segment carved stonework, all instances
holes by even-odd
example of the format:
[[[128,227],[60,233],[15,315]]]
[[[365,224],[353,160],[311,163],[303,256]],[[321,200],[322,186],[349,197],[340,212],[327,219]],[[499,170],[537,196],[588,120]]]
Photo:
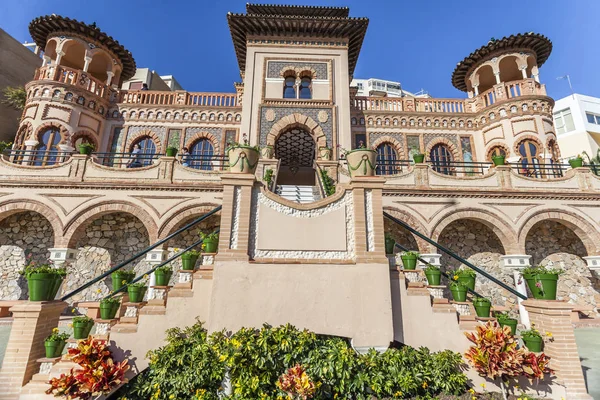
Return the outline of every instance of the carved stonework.
[[[327,122],[329,118],[329,114],[324,110],[320,110],[318,114],[318,118],[319,122],[323,123]]]
[[[276,116],[275,111],[272,109],[267,109],[265,113],[265,117],[267,121],[271,122],[275,120]]]

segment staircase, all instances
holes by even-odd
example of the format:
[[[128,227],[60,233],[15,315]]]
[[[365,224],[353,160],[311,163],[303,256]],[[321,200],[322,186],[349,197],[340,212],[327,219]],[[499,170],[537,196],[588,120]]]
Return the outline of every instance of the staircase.
[[[311,203],[320,199],[321,197],[318,191],[318,188],[314,186],[300,185],[278,185],[276,188],[276,194],[290,201],[302,204],[307,203]]]

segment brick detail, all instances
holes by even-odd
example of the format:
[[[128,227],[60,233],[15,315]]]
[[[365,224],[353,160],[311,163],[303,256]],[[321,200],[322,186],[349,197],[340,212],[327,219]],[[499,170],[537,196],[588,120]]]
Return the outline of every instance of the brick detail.
[[[21,200],[11,200],[11,201],[0,204],[0,221],[5,219],[10,216],[17,213],[28,211],[36,212],[46,218],[52,227],[54,234],[55,244],[59,243],[63,235],[63,224],[57,213],[51,208],[39,202],[30,200],[29,201]]]

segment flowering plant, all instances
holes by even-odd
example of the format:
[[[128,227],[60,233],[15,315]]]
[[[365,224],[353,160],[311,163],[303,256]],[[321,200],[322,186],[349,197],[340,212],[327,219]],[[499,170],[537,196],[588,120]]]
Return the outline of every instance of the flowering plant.
[[[423,270],[426,272],[433,272],[440,271],[440,268],[436,266],[431,264],[427,264],[426,268]]]
[[[60,332],[58,328],[53,328],[52,333],[52,334],[45,338],[46,343],[47,342],[65,341],[71,336],[67,333],[60,333]]]
[[[72,322],[73,324],[78,323],[90,323],[94,320],[86,315],[81,315],[83,316],[77,316],[73,318]]]
[[[313,397],[317,389],[314,383],[306,372],[303,366],[297,364],[297,365],[286,370],[284,374],[280,376],[276,384],[278,388],[285,392],[290,399],[300,399],[305,400]]]
[[[169,265],[164,265],[164,266],[156,268],[155,272],[167,273],[171,273],[173,272],[173,268]]]
[[[259,146],[251,146],[249,145],[249,141],[246,133],[242,133],[242,142],[227,142],[226,151],[227,152],[234,149],[243,147],[245,148],[249,148],[253,149],[257,151],[261,151]]]
[[[521,272],[522,275],[529,275],[550,274],[554,274],[559,275],[565,272],[564,271],[564,270],[560,268],[549,267],[547,266],[537,265],[539,266],[535,266],[524,268]]]
[[[204,240],[218,240],[219,236],[219,234],[218,232],[204,233],[201,231],[198,232],[198,233],[201,239]]]
[[[420,253],[416,251],[403,251],[405,252],[401,252],[400,254],[401,258],[403,256],[411,257],[413,256],[415,257],[419,257]]]
[[[461,267],[453,271],[448,271],[448,273],[452,276],[461,276],[466,277],[464,276],[476,277],[476,272],[473,270],[467,267],[461,266]],[[458,279],[457,277],[455,280]]]
[[[127,282],[131,280],[135,277],[135,271],[131,270],[117,270],[111,274],[111,278],[112,277],[120,276],[123,280]]]
[[[28,265],[25,266],[23,270],[19,271],[19,274],[23,275],[28,279],[32,274],[43,273],[57,275],[63,279],[67,274],[66,267],[55,267],[51,261],[47,264],[36,264],[35,261],[30,261]],[[30,255],[27,257],[30,258]]]
[[[109,297],[101,300],[100,303],[107,304],[117,304],[121,301],[120,297]]]

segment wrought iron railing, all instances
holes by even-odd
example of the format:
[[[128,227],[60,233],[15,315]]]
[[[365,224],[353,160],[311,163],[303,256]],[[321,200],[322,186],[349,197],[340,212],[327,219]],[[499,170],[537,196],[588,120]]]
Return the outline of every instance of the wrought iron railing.
[[[229,167],[227,155],[214,154],[210,155],[188,154],[184,154],[176,156],[181,162],[183,166],[195,169],[208,171],[215,170],[221,170],[225,169]]]
[[[101,152],[92,154],[99,164],[110,167],[129,168],[139,168],[153,165],[164,154],[152,153],[139,153],[135,154],[129,153],[107,153]]]
[[[6,149],[2,154],[3,159],[10,162],[23,165],[36,166],[51,166],[66,162],[71,156],[71,152],[52,150],[14,150]]]

